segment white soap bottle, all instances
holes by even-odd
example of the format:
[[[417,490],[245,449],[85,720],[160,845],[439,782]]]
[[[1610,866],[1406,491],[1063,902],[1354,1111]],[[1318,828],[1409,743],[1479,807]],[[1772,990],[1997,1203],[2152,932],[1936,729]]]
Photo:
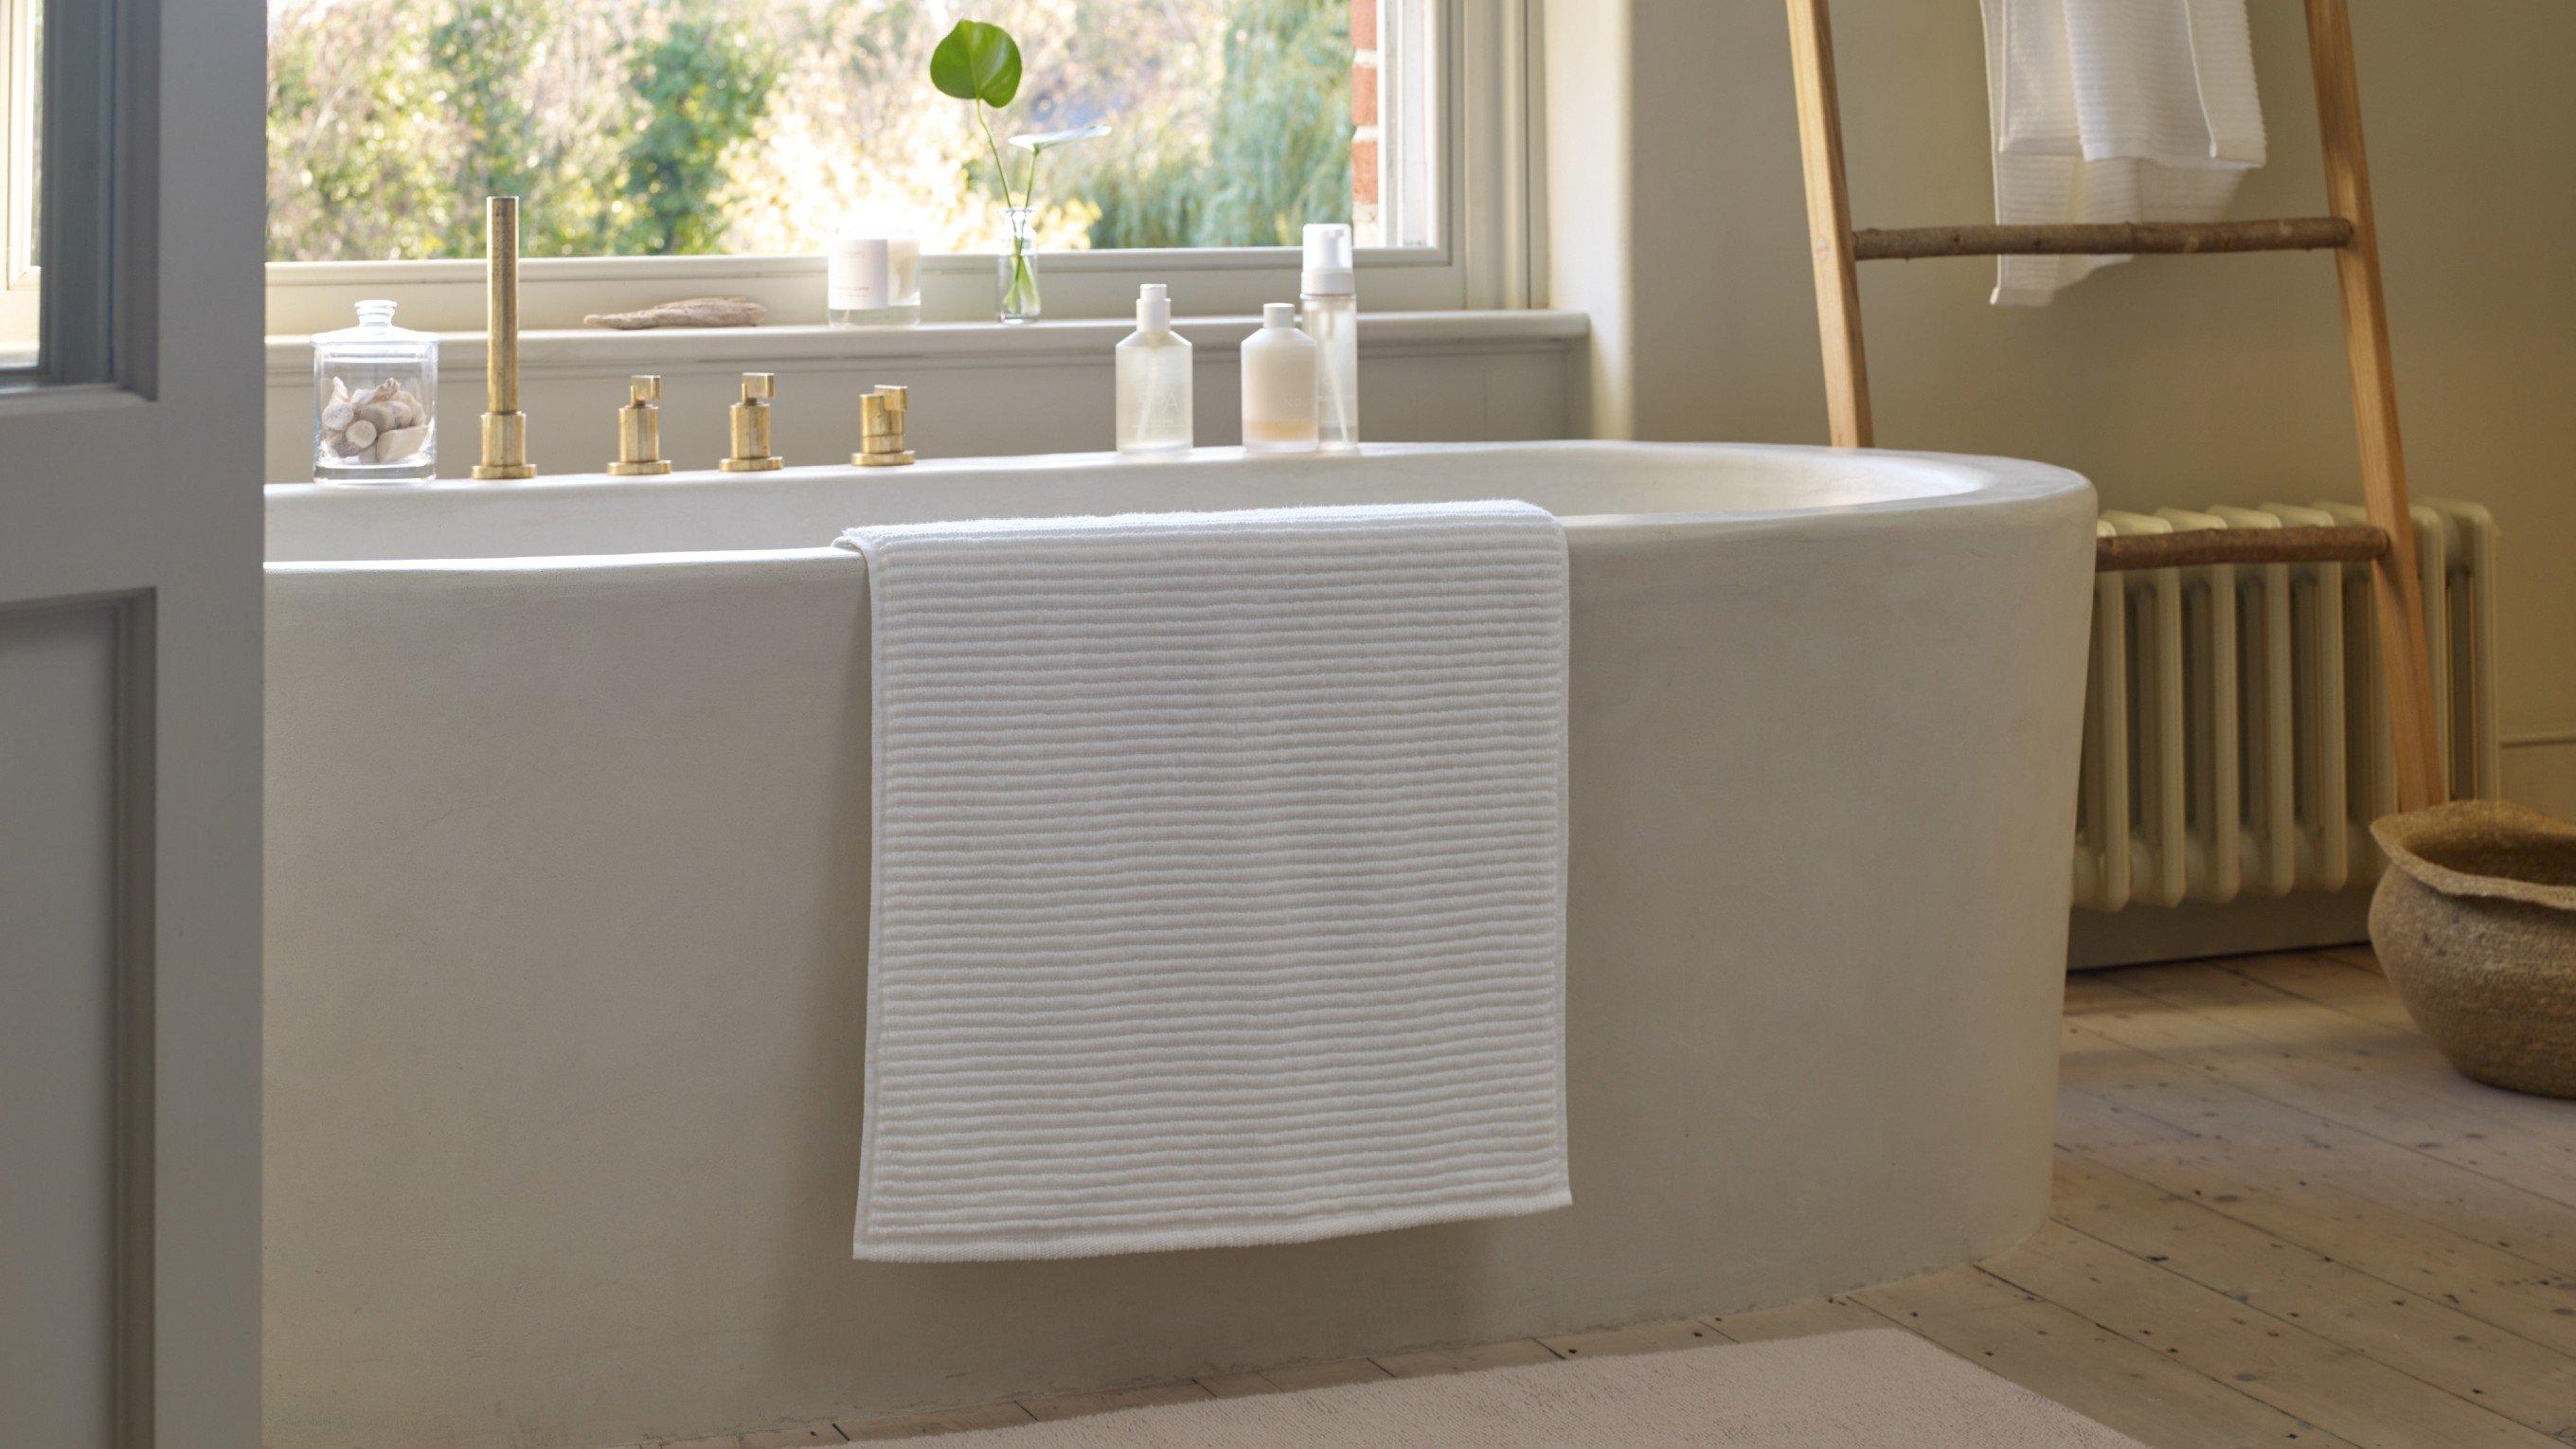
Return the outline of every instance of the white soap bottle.
[[[1116,347],[1116,448],[1121,455],[1132,457],[1166,456],[1189,452],[1193,443],[1192,345],[1173,330],[1171,305],[1165,284],[1144,284],[1137,303],[1137,329]]]
[[[1265,305],[1262,327],[1251,334],[1241,347],[1242,433],[1245,450],[1255,453],[1298,453],[1315,451],[1318,445],[1317,412],[1318,347],[1314,341],[1296,327],[1296,308],[1286,302]]]
[[[1341,223],[1313,223],[1303,227],[1304,259],[1301,288],[1303,326],[1318,346],[1318,426],[1320,447],[1327,452],[1355,452],[1359,444],[1357,314],[1352,228]]]

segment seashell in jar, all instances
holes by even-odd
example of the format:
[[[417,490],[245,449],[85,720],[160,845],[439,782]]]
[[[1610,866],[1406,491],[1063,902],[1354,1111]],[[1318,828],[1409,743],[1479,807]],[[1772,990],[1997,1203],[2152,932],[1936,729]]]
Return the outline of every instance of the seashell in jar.
[[[408,393],[402,393],[386,404],[394,428],[407,428],[424,421],[424,412],[419,402]]]
[[[368,402],[383,402],[391,399],[401,392],[401,387],[398,381],[389,377],[379,382],[369,395]]]
[[[427,443],[430,430],[425,424],[383,431],[375,438],[375,460],[379,462],[395,462],[407,458],[420,451]]]
[[[389,402],[368,402],[355,408],[356,417],[372,425],[378,433],[398,425],[395,421],[395,406]]]
[[[336,398],[322,409],[319,420],[325,429],[335,432],[345,429],[355,417],[355,410],[346,398]]]
[[[342,436],[349,450],[365,450],[373,444],[378,434],[376,425],[364,417],[351,422]]]
[[[344,379],[335,375],[331,380],[331,396],[333,402],[350,402],[350,393]]]

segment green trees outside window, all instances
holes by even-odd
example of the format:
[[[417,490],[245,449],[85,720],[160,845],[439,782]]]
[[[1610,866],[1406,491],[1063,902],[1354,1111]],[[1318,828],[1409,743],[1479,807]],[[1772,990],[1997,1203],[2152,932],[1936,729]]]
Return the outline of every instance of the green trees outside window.
[[[1017,125],[1045,130],[1112,122],[1110,137],[1051,157],[1039,237],[1046,247],[1290,245],[1304,222],[1350,218],[1350,0],[997,0],[954,7],[895,0],[271,0],[269,125],[271,257],[280,260],[413,259],[480,255],[483,195],[521,194],[527,256],[810,252],[844,214],[900,212],[913,218],[932,250],[989,250],[1003,233],[981,134],[922,77],[952,8],[1009,27],[1028,55]]]

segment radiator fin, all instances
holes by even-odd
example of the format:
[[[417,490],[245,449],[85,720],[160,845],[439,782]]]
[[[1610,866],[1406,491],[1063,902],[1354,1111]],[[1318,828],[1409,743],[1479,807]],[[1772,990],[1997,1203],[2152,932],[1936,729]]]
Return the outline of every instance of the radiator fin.
[[[2099,911],[2338,889],[2375,879],[2383,863],[2367,832],[2369,821],[2395,807],[2394,769],[2368,563],[2321,562],[2135,571],[2098,577],[2073,880],[2075,904]],[[2413,508],[2443,761],[2455,797],[2492,795],[2500,773],[2493,677],[2495,522],[2480,505],[2428,499]],[[2110,536],[2220,528],[2263,529],[2367,522],[2351,504],[2269,504],[2102,514],[2096,534]]]

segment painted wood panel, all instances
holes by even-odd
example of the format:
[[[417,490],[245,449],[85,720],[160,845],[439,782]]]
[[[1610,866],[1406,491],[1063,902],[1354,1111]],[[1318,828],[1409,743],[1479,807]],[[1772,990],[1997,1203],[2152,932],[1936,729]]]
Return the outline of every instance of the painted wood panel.
[[[120,1006],[117,901],[118,609],[102,606],[0,610],[0,1223],[7,1224],[6,1251],[0,1251],[0,1444],[102,1446],[113,1438],[119,1230],[117,1062]]]

